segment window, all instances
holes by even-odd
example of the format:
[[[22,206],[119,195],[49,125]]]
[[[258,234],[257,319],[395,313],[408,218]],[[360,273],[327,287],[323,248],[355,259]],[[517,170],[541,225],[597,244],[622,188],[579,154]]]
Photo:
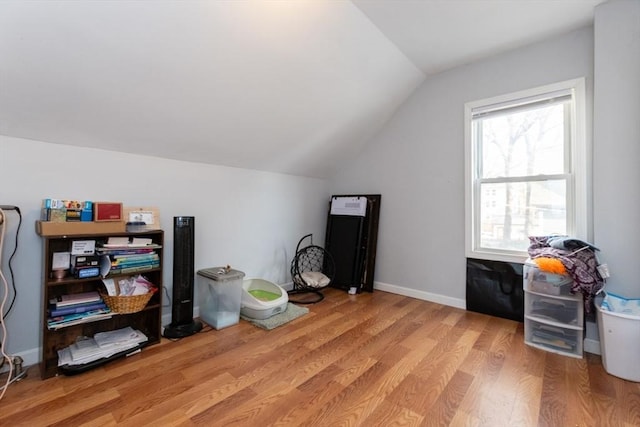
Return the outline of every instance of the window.
[[[494,98],[465,104],[466,180],[466,244],[468,257],[509,261],[521,261],[527,257],[528,237],[535,235],[565,234],[588,239],[587,166],[587,146],[584,121],[584,78]]]

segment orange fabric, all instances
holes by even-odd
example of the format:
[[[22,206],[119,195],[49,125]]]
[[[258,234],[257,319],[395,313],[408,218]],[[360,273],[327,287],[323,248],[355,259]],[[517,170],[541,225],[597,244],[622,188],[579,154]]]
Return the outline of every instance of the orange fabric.
[[[540,270],[555,274],[564,275],[568,274],[563,264],[559,259],[546,257],[540,257],[534,259],[534,261]]]

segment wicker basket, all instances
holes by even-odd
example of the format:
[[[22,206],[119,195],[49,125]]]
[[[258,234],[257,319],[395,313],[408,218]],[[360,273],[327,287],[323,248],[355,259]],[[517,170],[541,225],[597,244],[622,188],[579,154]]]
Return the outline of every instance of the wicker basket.
[[[101,297],[113,313],[125,314],[138,312],[145,308],[152,296],[154,292],[149,292],[145,294],[132,296],[110,296],[101,292]]]

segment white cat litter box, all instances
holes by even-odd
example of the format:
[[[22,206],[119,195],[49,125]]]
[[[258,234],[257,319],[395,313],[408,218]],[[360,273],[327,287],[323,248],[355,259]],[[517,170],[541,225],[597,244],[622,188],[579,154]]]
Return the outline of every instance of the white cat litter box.
[[[242,285],[243,290],[241,301],[241,309],[240,313],[247,318],[263,320],[287,310],[288,294],[282,287],[264,279],[254,278],[244,279]]]

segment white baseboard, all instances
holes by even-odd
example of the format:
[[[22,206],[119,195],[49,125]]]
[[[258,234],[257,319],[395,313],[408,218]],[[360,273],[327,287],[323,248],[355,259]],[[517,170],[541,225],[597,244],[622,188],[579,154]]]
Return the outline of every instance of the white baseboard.
[[[379,290],[415,298],[457,308],[466,309],[466,301],[463,299],[454,298],[442,295],[398,286],[381,282],[374,282],[374,288]]]

